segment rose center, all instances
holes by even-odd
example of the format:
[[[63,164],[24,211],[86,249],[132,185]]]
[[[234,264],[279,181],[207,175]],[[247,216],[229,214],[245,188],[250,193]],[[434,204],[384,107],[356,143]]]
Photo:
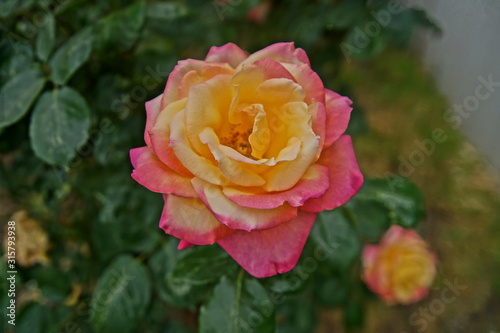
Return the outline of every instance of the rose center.
[[[249,142],[249,137],[252,132],[252,128],[245,129],[240,126],[232,126],[229,130],[228,134],[220,138],[220,143],[234,149],[243,155],[247,157],[252,158],[251,154],[252,150],[251,144]]]

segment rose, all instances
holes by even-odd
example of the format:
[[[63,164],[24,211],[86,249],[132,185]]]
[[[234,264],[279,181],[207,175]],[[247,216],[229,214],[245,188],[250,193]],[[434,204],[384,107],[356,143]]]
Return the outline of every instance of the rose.
[[[318,212],[342,205],[356,193],[362,184],[362,177],[355,158],[350,137],[341,134],[346,130],[351,110],[351,100],[325,88],[319,76],[311,70],[308,58],[303,49],[296,49],[292,43],[278,43],[249,55],[232,43],[219,47],[212,47],[204,61],[190,59],[179,62],[170,75],[163,94],[146,103],[147,118],[144,138],[147,146],[130,150],[131,160],[134,167],[133,178],[151,191],[163,193],[165,203],[159,226],[167,233],[181,239],[180,249],[194,244],[199,245],[218,243],[247,271],[257,277],[265,277],[291,270],[296,263]]]
[[[370,289],[377,294],[385,301],[390,304],[398,303],[405,304],[413,303],[425,298],[436,273],[435,263],[436,259],[434,254],[429,251],[426,243],[420,237],[415,230],[407,229],[394,224],[383,237],[379,245],[366,245],[363,250],[362,258],[363,266],[363,272],[362,277]]]

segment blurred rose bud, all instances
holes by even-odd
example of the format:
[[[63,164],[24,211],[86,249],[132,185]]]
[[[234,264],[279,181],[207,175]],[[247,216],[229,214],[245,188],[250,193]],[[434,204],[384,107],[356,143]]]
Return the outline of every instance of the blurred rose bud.
[[[258,23],[262,23],[266,20],[271,8],[272,2],[271,0],[265,0],[260,3],[260,4],[255,6],[248,11],[247,14],[247,18],[251,21]]]
[[[394,224],[383,237],[379,245],[365,245],[362,256],[363,268],[362,277],[370,289],[389,304],[408,304],[416,302],[426,297],[430,286],[436,274],[436,256],[428,250],[427,243],[419,236],[415,230],[407,229]]]
[[[49,248],[49,242],[47,234],[45,232],[35,220],[29,217],[26,211],[15,212],[10,220],[15,221],[15,247],[14,245],[16,255],[15,258],[17,265],[27,267],[35,265],[36,263],[47,264],[49,260],[46,255]],[[4,250],[7,252],[8,245],[6,232],[4,239]]]

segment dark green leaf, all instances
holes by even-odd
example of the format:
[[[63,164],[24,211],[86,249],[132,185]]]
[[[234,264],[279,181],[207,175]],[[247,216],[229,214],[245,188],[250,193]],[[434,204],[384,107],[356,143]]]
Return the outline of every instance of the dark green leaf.
[[[358,105],[360,104],[354,103],[354,105],[346,132],[346,134],[351,135],[358,135],[367,133],[369,126],[365,118],[365,113],[363,108]],[[344,96],[353,96],[347,94]]]
[[[186,285],[202,285],[219,280],[222,274],[229,274],[235,271],[237,266],[233,259],[217,245],[209,246],[196,246],[183,250],[170,277],[171,284],[175,288],[181,288]]]
[[[30,44],[24,41],[18,41],[9,39],[9,34],[7,34],[8,43],[9,47],[7,47],[6,53],[4,58],[0,60],[1,64],[0,71],[0,78],[2,81],[6,81],[23,72],[29,69],[35,69],[39,67],[33,62],[33,52],[32,48]]]
[[[156,289],[158,290],[159,296],[162,300],[177,307],[194,309],[196,304],[207,295],[207,291],[211,291],[206,285],[196,284],[187,284],[174,286],[171,279],[172,273],[176,266],[183,251],[178,250],[176,242],[171,239],[159,249],[153,254],[150,260],[150,265],[152,268]]]
[[[412,7],[411,11],[413,15],[415,22],[425,27],[429,28],[435,32],[438,33],[442,33],[442,29],[439,26],[425,11],[425,10],[413,8]]]
[[[406,178],[398,176],[389,176],[383,179],[366,179],[362,188],[356,196],[357,199],[367,200],[371,200],[379,202],[389,209],[391,219],[406,227],[415,227],[418,222],[424,217],[425,211],[422,194],[416,185]]]
[[[57,302],[61,302],[68,296],[71,291],[71,284],[69,280],[67,275],[61,271],[54,268],[46,267],[40,267],[35,269],[32,273],[32,277],[37,281],[38,286],[41,290],[45,298],[51,301]]]
[[[101,49],[114,44],[123,50],[130,48],[138,38],[140,30],[144,22],[145,14],[145,3],[140,1],[120,11],[115,12],[98,21],[96,28],[95,48]]]
[[[199,332],[206,333],[210,333],[225,332],[229,333],[246,332],[273,332],[275,324],[274,313],[274,305],[270,300],[265,290],[256,279],[246,279],[243,273],[238,276],[236,283],[225,277],[222,278],[220,282],[215,288],[212,296],[208,302],[202,306],[200,313],[200,323]]]
[[[50,164],[56,164],[65,165],[75,156],[76,152],[87,140],[90,121],[89,116],[89,109],[85,100],[79,93],[68,87],[63,88],[44,93],[40,98],[35,106],[30,127],[30,134],[32,147],[38,157]]]
[[[168,21],[182,17],[186,16],[188,13],[188,9],[183,3],[179,2],[157,2],[153,3],[148,3],[147,5],[146,14],[148,19],[154,19],[164,21]]]
[[[339,306],[343,304],[346,300],[349,294],[350,287],[347,273],[343,275],[336,275],[326,276],[320,275],[317,279],[314,284],[314,289],[315,295],[319,301],[323,304],[327,306]]]
[[[88,59],[92,50],[93,32],[93,28],[87,28],[73,36],[57,50],[50,60],[49,64],[52,70],[52,80],[57,84],[61,85],[67,82],[68,79],[73,75],[75,71],[83,65]]]
[[[350,212],[356,225],[358,231],[365,240],[376,240],[380,238],[388,228],[391,220],[390,215],[390,210],[383,204],[377,201],[361,199],[357,197],[353,197],[346,205]]]
[[[345,29],[352,26],[356,25],[363,17],[364,7],[364,1],[360,0],[342,0],[335,4],[335,6],[326,13],[326,25],[328,29]]]
[[[18,12],[29,8],[34,2],[34,0],[4,0],[0,2],[0,17],[3,18],[9,17],[9,16]]]
[[[47,61],[54,46],[55,42],[55,20],[52,14],[48,14],[45,18],[44,25],[40,29],[36,42],[36,52],[39,59],[45,62]]]
[[[387,44],[384,34],[380,33],[373,35],[368,35],[365,29],[367,25],[366,24],[360,24],[349,31],[344,38],[343,42],[340,44],[345,57],[349,59],[350,58],[363,60],[373,58],[381,53]]]
[[[311,298],[303,295],[296,295],[287,300],[287,302],[279,305],[276,310],[276,314],[279,319],[277,321],[276,333],[287,333],[291,332],[296,333],[308,333],[313,332],[317,324],[316,310]]]
[[[133,331],[138,323],[145,314],[149,304],[151,296],[151,290],[150,281],[144,266],[136,260],[130,256],[125,255],[116,259],[105,271],[99,280],[92,298],[91,307],[91,321],[96,332],[119,332],[124,333]]]
[[[39,303],[32,302],[26,305],[22,310],[19,316],[16,320],[15,332],[24,333],[45,333],[49,325],[49,313],[48,309]]]
[[[29,69],[15,76],[2,87],[0,91],[0,128],[8,126],[14,123],[23,117],[29,109],[31,105],[42,89],[45,83],[45,79],[40,71],[36,69]]]
[[[334,270],[343,271],[347,270],[360,253],[360,241],[356,232],[340,209],[334,209],[336,210],[324,211],[319,214],[311,233],[311,237],[315,244],[323,250],[326,256],[325,260]]]

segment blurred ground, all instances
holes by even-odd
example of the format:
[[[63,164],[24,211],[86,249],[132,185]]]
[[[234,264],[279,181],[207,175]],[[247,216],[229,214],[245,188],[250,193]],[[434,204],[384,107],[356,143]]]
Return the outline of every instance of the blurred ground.
[[[447,102],[438,92],[429,73],[424,72],[413,57],[407,53],[391,50],[373,62],[361,63],[350,62],[341,73],[341,79],[355,88],[356,101],[364,111],[369,127],[369,132],[356,138],[355,143],[356,152],[364,175],[372,177],[383,177],[389,173],[399,173],[410,178],[417,183],[423,192],[426,200],[427,216],[422,232],[439,258],[439,272],[429,297],[420,303],[409,306],[389,306],[374,302],[368,306],[365,332],[489,332],[500,332],[500,186],[499,177],[481,154],[462,137],[460,133],[443,120],[443,114],[447,109]],[[337,324],[342,319],[335,310],[324,312],[317,332],[341,332],[341,325]],[[437,129],[440,134],[438,142],[434,141],[433,133]],[[400,167],[401,159],[408,162],[405,167]]]

